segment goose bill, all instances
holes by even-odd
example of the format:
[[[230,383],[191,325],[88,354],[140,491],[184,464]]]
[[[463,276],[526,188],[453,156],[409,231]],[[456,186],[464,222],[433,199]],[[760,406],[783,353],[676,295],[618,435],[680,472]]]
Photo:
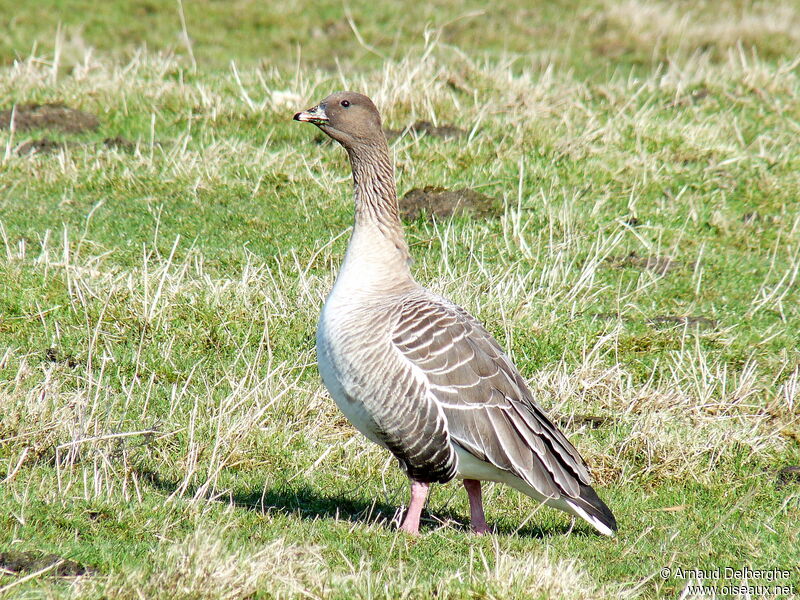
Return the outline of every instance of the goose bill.
[[[305,111],[299,112],[294,115],[294,120],[302,122],[307,122],[318,125],[327,123],[329,120],[323,108],[319,105]]]

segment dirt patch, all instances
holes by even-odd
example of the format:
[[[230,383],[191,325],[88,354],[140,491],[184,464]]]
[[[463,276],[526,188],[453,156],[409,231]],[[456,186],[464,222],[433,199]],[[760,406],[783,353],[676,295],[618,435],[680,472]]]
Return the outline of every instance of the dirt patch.
[[[44,353],[45,358],[48,362],[64,364],[70,368],[75,368],[80,364],[75,357],[71,355],[62,353],[55,348],[51,347],[46,349]]]
[[[465,135],[466,131],[452,125],[446,124],[437,126],[428,121],[418,121],[402,129],[384,129],[387,141],[391,141],[401,136],[404,132],[409,131],[418,134],[425,134],[434,137],[444,139],[452,139]]]
[[[741,221],[745,226],[761,226],[767,228],[780,224],[780,217],[776,215],[764,215],[756,211],[752,212],[747,212],[742,216]]]
[[[114,136],[103,140],[103,145],[111,149],[116,149],[127,152],[133,152],[136,148],[136,143],[121,136]]]
[[[17,155],[22,156],[33,154],[50,154],[66,148],[82,147],[97,147],[101,143],[93,144],[83,144],[74,142],[58,141],[46,137],[38,139],[30,140],[19,145],[16,149]],[[121,136],[117,136],[104,139],[102,143],[106,148],[119,150],[124,152],[133,153],[137,147],[135,143]]]
[[[628,264],[635,267],[652,271],[663,275],[675,269],[679,263],[670,257],[666,256],[654,256],[640,257],[633,254],[626,258]]]
[[[562,416],[555,419],[561,427],[572,428],[585,426],[591,429],[596,429],[605,426],[612,425],[617,419],[608,416],[586,415],[575,415],[571,416]]]
[[[8,551],[0,553],[0,569],[14,573],[35,572],[56,565],[48,573],[55,576],[70,577],[95,574],[96,570],[70,559],[64,559],[58,555],[29,551]]]
[[[784,467],[778,471],[778,485],[783,486],[792,483],[800,483],[800,466],[793,465],[795,466],[788,466]]]
[[[681,326],[710,328],[714,329],[718,328],[719,324],[717,320],[703,316],[690,316],[664,315],[650,318],[645,321],[648,325],[657,327],[664,326]],[[602,312],[586,315],[592,318],[596,319],[612,321],[617,321],[630,324],[640,322],[639,320],[616,312]]]
[[[688,264],[668,256],[640,256],[635,252],[631,252],[627,256],[619,257],[610,257],[607,261],[611,263],[613,267],[617,268],[634,267],[644,270],[648,270],[660,275],[664,275],[678,268],[686,266],[694,268],[694,263]]]
[[[746,212],[742,217],[742,223],[746,225],[753,225],[759,222],[762,218],[759,212]]]
[[[462,189],[450,190],[433,186],[427,186],[423,188],[415,188],[406,193],[399,201],[399,208],[401,217],[407,220],[415,220],[422,216],[441,218],[464,215],[480,218],[497,217],[502,211],[502,204],[496,199],[485,195],[471,189]]]
[[[704,87],[696,89],[685,95],[669,102],[665,105],[670,108],[687,107],[698,103],[709,97],[711,93],[709,89]]]
[[[322,25],[311,28],[311,37],[315,39],[328,39],[332,38],[343,39],[352,35],[352,30],[347,20],[345,19],[341,19],[337,20],[329,20],[323,23]]]
[[[616,312],[602,312],[598,313],[590,314],[591,317],[602,320],[609,320],[613,321],[615,320],[627,323],[635,322],[635,320],[630,317],[621,314]]]
[[[665,316],[658,316],[647,320],[648,324],[653,326],[672,325],[693,327],[718,328],[718,322],[714,319],[702,316],[679,316],[667,315]]]
[[[49,154],[60,150],[67,147],[69,144],[65,142],[57,141],[45,137],[40,139],[32,140],[23,143],[18,146],[16,151],[18,155],[22,156],[35,153],[40,154]]]
[[[637,226],[641,225],[641,223],[640,219],[635,216],[631,216],[624,221],[625,223],[626,224],[632,227],[637,227]]]
[[[90,113],[72,108],[60,103],[50,103],[48,104],[28,104],[18,105],[14,108],[0,111],[0,128],[9,129],[13,118],[14,127],[16,131],[27,131],[37,129],[44,129],[60,131],[66,133],[80,133],[94,130],[100,125],[97,117]]]

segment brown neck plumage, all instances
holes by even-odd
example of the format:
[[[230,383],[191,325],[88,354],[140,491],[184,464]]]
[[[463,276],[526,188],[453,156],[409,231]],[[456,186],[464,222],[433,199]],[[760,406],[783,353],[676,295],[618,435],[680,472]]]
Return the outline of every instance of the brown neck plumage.
[[[409,254],[398,212],[398,206],[393,168],[385,140],[381,139],[374,145],[361,144],[347,149],[352,168],[355,194],[355,226],[375,224],[381,232],[385,236],[408,258]]]

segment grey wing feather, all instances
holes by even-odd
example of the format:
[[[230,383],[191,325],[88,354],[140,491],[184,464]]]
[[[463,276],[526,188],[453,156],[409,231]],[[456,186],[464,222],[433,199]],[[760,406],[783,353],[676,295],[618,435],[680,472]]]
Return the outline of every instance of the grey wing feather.
[[[581,494],[581,485],[589,485],[590,478],[584,462],[576,450],[533,400],[531,393],[521,376],[489,332],[475,319],[460,307],[431,295],[407,300],[398,315],[392,341],[397,350],[423,374],[432,395],[431,401],[438,403],[445,417],[451,440],[478,458],[515,475],[546,496],[557,497],[565,495],[575,498]]]
[[[395,375],[384,388],[385,398],[391,398],[393,402],[384,404],[384,410],[376,411],[373,417],[379,429],[376,434],[383,443],[398,459],[401,466],[408,476],[418,481],[435,482],[447,482],[455,476],[457,461],[451,446],[445,420],[438,406],[426,399],[427,392],[419,382],[414,381],[413,374],[407,370]]]

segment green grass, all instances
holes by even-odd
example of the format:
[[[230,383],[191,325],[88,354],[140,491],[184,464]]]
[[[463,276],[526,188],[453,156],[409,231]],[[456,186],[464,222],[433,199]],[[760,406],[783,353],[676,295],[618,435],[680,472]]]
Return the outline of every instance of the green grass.
[[[800,34],[800,11],[790,2],[659,3],[601,2],[508,3],[500,10],[442,2],[424,7],[420,16],[389,2],[349,4],[325,3],[183,2],[191,45],[183,43],[177,2],[91,4],[75,2],[0,3],[6,24],[0,37],[0,110],[31,102],[60,102],[99,115],[99,129],[73,135],[46,130],[0,132],[0,551],[51,553],[91,568],[83,578],[0,571],[0,590],[19,598],[552,598],[679,598],[688,582],[660,569],[787,568],[795,594],[800,587],[800,484],[778,477],[782,467],[800,464],[800,252]],[[468,534],[466,494],[455,484],[435,487],[418,540],[398,534],[391,522],[406,499],[406,483],[391,457],[355,433],[322,388],[314,363],[315,320],[343,254],[352,217],[349,169],[344,152],[290,116],[343,86],[373,95],[388,127],[401,128],[420,119],[455,125],[471,133],[453,141],[409,134],[392,143],[400,193],[420,186],[469,187],[503,200],[504,213],[496,219],[407,223],[417,279],[474,312],[508,349],[540,401],[561,423],[590,465],[600,493],[618,517],[620,534],[610,541],[502,486],[486,487],[487,517],[498,534],[481,538]],[[20,144],[45,137],[67,144],[52,154],[19,154]],[[662,317],[706,317],[698,327],[657,321]],[[645,267],[658,257],[674,261],[666,274]],[[102,141],[119,135],[133,144],[128,149],[107,147]],[[582,415],[602,417],[598,428],[586,426]]]

